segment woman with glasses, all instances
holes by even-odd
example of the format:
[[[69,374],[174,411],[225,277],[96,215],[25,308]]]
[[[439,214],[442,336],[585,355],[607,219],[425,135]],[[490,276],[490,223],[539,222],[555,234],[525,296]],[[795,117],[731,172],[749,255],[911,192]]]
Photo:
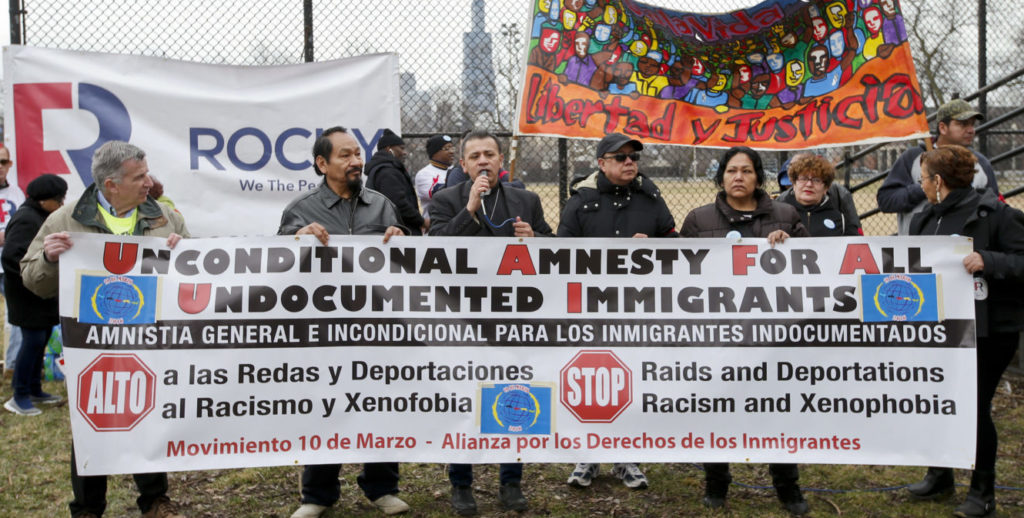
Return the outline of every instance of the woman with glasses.
[[[790,204],[774,202],[763,189],[765,174],[760,157],[756,151],[739,145],[728,150],[720,160],[715,180],[720,189],[714,202],[691,211],[684,221],[681,233],[682,237],[766,237],[772,246],[791,237],[809,237],[808,233],[795,209]],[[798,484],[799,474],[796,464],[769,464],[769,470],[779,499],[788,512],[795,515],[806,514],[809,509]],[[704,463],[706,486],[703,504],[711,509],[724,507],[731,479],[728,463]]]
[[[839,193],[832,186],[835,175],[835,170],[831,163],[823,157],[808,153],[802,153],[793,157],[789,164],[787,172],[793,186],[781,194],[776,201],[791,205],[797,209],[803,224],[811,235],[815,237],[851,235],[861,235],[858,223],[846,217],[841,205],[844,201],[840,199]],[[852,205],[853,201],[851,196],[845,202]],[[855,212],[855,208],[849,207]]]
[[[921,187],[931,205],[913,217],[910,224],[910,235],[958,235],[972,238],[973,251],[962,260],[966,271],[974,275],[977,371],[977,431],[975,464],[966,501],[955,509],[954,515],[962,517],[984,517],[995,513],[994,487],[997,434],[991,416],[991,401],[1000,378],[1015,354],[1020,331],[1024,329],[1024,299],[1020,295],[1024,285],[1024,213],[1005,204],[990,190],[975,190],[973,186],[976,158],[970,150],[958,145],[947,145],[921,154]],[[924,480],[907,487],[910,493],[921,500],[951,495],[956,489],[952,468],[929,468]]]

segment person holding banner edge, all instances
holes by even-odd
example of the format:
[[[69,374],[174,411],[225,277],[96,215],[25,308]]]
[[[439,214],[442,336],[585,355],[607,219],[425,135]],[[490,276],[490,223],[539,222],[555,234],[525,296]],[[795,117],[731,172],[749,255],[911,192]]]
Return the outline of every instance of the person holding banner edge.
[[[921,187],[930,205],[914,216],[909,226],[910,235],[958,235],[972,237],[973,251],[962,260],[966,271],[974,276],[977,368],[977,426],[976,457],[966,501],[955,509],[954,515],[966,518],[990,516],[995,513],[995,464],[997,449],[997,434],[991,415],[991,402],[1000,379],[1017,351],[1020,330],[1024,330],[1024,300],[1019,296],[1024,284],[1024,213],[1001,202],[992,190],[972,188],[977,159],[966,147],[951,145],[924,152],[920,157]],[[952,468],[931,467],[922,481],[908,486],[910,494],[920,499],[931,499],[954,494],[955,484]]]
[[[152,182],[149,176],[145,151],[124,141],[108,141],[95,151],[92,161],[93,183],[87,187],[79,199],[60,208],[50,214],[33,240],[20,264],[23,284],[41,298],[53,298],[59,293],[59,257],[74,245],[69,232],[167,237],[167,246],[172,249],[181,239],[190,235],[181,214],[148,196]],[[79,476],[77,469],[75,450],[72,445],[71,460],[71,480],[74,498],[69,507],[72,518],[89,518],[102,516],[106,507],[107,476]],[[133,474],[139,494],[137,504],[144,518],[183,518],[167,496],[168,482],[166,473]]]
[[[803,225],[795,208],[787,203],[774,202],[764,189],[765,174],[759,154],[748,147],[738,146],[726,151],[720,160],[715,180],[721,190],[713,203],[694,209],[686,216],[680,234],[684,237],[765,237],[771,246],[782,243],[790,237],[809,237],[809,233]],[[769,470],[778,498],[789,513],[796,515],[805,514],[810,510],[798,484],[799,472],[796,464],[769,464]],[[705,463],[705,494],[702,502],[709,508],[723,508],[732,479],[728,463]]]
[[[363,163],[360,144],[343,126],[327,128],[316,140],[313,147],[314,171],[325,179],[317,189],[300,195],[285,208],[282,214],[278,235],[314,235],[323,245],[327,245],[330,235],[366,235],[383,234],[385,244],[392,236],[408,234],[401,227],[401,218],[393,203],[380,192],[362,188]],[[316,518],[340,499],[339,464],[305,465],[302,476],[301,505],[290,518]],[[386,515],[400,514],[410,510],[408,504],[396,496],[398,492],[399,463],[365,463],[357,481],[365,496]]]
[[[542,204],[538,195],[524,189],[508,188],[497,178],[504,159],[497,137],[490,132],[475,130],[463,136],[461,165],[473,180],[437,192],[431,207],[431,224],[428,234],[432,236],[494,236],[517,237],[552,236],[551,228],[544,219]],[[448,474],[452,486],[451,501],[453,509],[457,514],[465,516],[477,514],[477,505],[473,493],[473,467],[469,464],[449,464]],[[522,464],[508,463],[500,465],[499,503],[507,510],[526,511],[528,503],[521,490]]]
[[[557,233],[557,237],[678,237],[674,220],[657,186],[638,170],[643,143],[620,133],[612,133],[602,138],[596,148],[598,171],[574,182],[571,195],[562,212]],[[639,490],[648,488],[648,479],[636,463],[616,463],[611,472],[629,488]],[[568,484],[575,487],[588,487],[599,472],[599,464],[582,462],[576,465],[567,480]]]

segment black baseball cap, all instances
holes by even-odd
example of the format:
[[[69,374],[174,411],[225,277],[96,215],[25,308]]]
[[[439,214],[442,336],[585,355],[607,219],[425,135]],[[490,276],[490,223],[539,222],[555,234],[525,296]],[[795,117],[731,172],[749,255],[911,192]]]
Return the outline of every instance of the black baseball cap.
[[[626,144],[633,143],[637,151],[643,150],[644,147],[642,142],[620,133],[613,133],[607,135],[600,140],[597,146],[597,158],[603,157],[606,154],[616,151]]]

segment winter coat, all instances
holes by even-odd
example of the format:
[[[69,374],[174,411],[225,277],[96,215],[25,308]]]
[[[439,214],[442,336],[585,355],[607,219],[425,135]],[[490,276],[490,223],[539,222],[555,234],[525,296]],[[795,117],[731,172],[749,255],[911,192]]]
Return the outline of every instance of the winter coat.
[[[418,206],[418,200],[412,180],[404,164],[385,150],[379,150],[371,158],[364,167],[366,174],[365,188],[375,190],[385,195],[396,207],[403,223],[408,228],[412,235],[422,235],[421,228],[425,222]]]
[[[293,235],[304,227],[312,223],[320,223],[331,235],[383,235],[389,225],[401,228],[408,235],[411,231],[403,227],[394,204],[382,194],[374,190],[363,188],[354,196],[347,199],[340,197],[323,181],[317,189],[301,195],[287,205],[282,214],[278,235]]]
[[[507,183],[499,182],[482,201],[482,208],[471,215],[466,208],[472,182],[464,182],[453,187],[440,190],[434,197],[431,207],[431,225],[427,233],[432,236],[514,236],[513,223],[504,223],[509,219],[520,217],[523,222],[529,223],[537,236],[552,236],[552,230],[544,218],[542,205],[539,196],[531,191],[509,187]],[[489,219],[496,228],[486,222],[485,218]]]
[[[41,298],[27,289],[22,282],[20,261],[25,255],[30,245],[49,214],[36,200],[29,200],[22,205],[9,221],[6,231],[6,243],[3,249],[2,258],[8,315],[8,320],[12,325],[35,329],[47,329],[59,323],[58,301],[56,297],[45,299]]]
[[[928,201],[919,183],[921,178],[920,156],[926,150],[923,144],[908,149],[901,154],[891,168],[876,195],[879,209],[885,213],[898,213],[898,235],[908,235],[910,222],[913,216],[927,207]],[[994,171],[986,156],[972,150],[977,159],[976,172],[972,185],[975,188],[987,188],[998,195],[999,191]]]
[[[71,232],[112,234],[99,211],[96,184],[91,184],[77,201],[67,204],[50,214],[33,240],[21,263],[22,280],[27,288],[40,297],[45,298],[56,297],[59,288],[58,263],[46,260],[43,254],[43,241],[46,235],[63,231]],[[173,232],[186,238],[190,236],[182,215],[170,207],[151,198],[138,206],[138,218],[132,235],[142,236],[169,237]]]
[[[725,191],[719,191],[714,203],[693,209],[685,218],[680,234],[684,237],[725,237],[734,228],[734,224],[741,225],[745,223],[744,215],[727,204]],[[759,237],[766,237],[775,230],[783,230],[792,237],[809,237],[809,233],[803,225],[795,208],[788,204],[774,202],[768,194],[761,189],[756,189],[754,196],[757,201],[757,205],[750,217],[754,236]]]
[[[832,184],[819,203],[810,207],[805,206],[798,201],[792,189],[785,191],[776,199],[776,203],[786,203],[796,208],[803,224],[812,237],[843,236],[853,236],[862,235],[859,226],[856,222],[847,219],[847,210],[842,208],[838,198],[833,197],[832,188],[837,184]],[[852,203],[852,199],[847,202]]]
[[[982,275],[988,286],[988,297],[984,300],[975,300],[975,308],[977,335],[983,338],[995,333],[1012,333],[1024,330],[1024,298],[1020,295],[1024,288],[1024,213],[1000,201],[994,192],[986,189],[972,192],[957,203],[955,209],[974,206],[958,234],[973,238],[973,249],[982,256],[984,264]],[[929,228],[935,228],[941,217],[932,205],[915,215],[910,225],[910,235],[922,235]]]
[[[642,174],[625,186],[618,186],[609,181],[602,172],[598,171],[573,183],[572,193],[562,212],[557,233],[558,237],[631,237],[638,232],[651,237],[678,237],[674,219],[655,183]]]

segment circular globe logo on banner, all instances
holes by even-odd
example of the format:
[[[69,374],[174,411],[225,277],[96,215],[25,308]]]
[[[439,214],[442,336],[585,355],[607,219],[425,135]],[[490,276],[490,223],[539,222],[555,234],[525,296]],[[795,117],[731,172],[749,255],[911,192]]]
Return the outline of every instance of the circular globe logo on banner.
[[[142,291],[129,277],[113,276],[105,279],[102,283],[98,284],[91,298],[92,309],[101,320],[112,323],[131,321],[138,317],[145,303],[145,299]]]
[[[498,425],[512,432],[520,432],[530,428],[536,423],[541,413],[540,403],[534,395],[529,391],[529,387],[522,385],[508,385],[497,394],[492,405],[493,416]]]
[[[876,288],[874,298],[875,306],[882,315],[898,321],[914,317],[920,313],[925,303],[925,297],[923,291],[908,275],[892,275],[885,278]]]

